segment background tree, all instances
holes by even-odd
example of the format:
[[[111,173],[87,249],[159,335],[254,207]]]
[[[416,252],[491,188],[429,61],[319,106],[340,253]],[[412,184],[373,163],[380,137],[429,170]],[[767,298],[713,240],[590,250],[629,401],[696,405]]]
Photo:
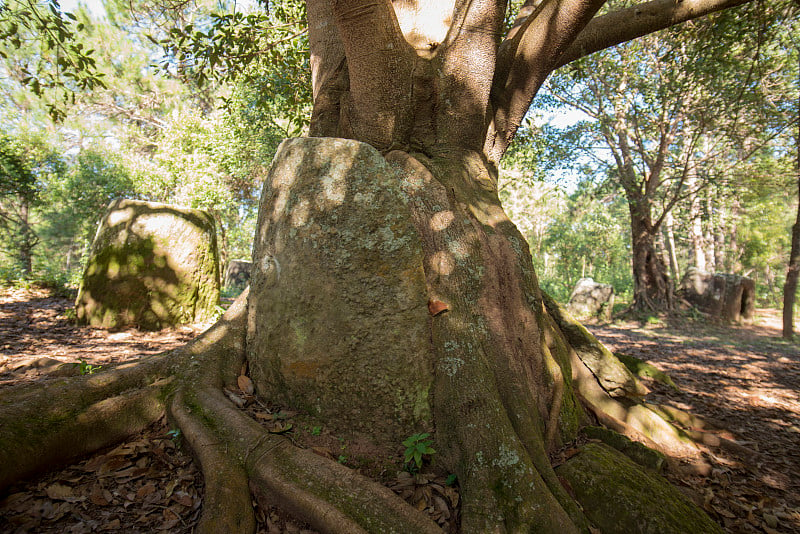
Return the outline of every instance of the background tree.
[[[30,278],[33,270],[33,252],[40,239],[34,228],[34,209],[41,201],[41,191],[44,183],[63,170],[63,163],[50,146],[42,138],[26,136],[12,138],[5,135],[0,138],[0,216],[0,232],[3,252],[13,256],[15,267],[20,270],[23,277]]]
[[[665,268],[673,261],[657,250],[662,224],[679,201],[689,201],[690,238],[693,245],[691,263],[703,271],[714,266],[713,228],[704,233],[700,214],[712,200],[706,192],[712,183],[726,181],[740,162],[775,136],[783,120],[786,57],[770,53],[765,39],[774,38],[784,20],[779,9],[770,13],[771,19],[765,20],[760,6],[753,6],[754,16],[735,18],[723,13],[706,22],[696,22],[690,31],[696,39],[687,42],[684,35],[665,33],[647,37],[582,60],[557,73],[550,81],[550,97],[543,104],[564,105],[581,111],[589,118],[573,127],[566,141],[582,148],[571,155],[590,157],[600,180],[607,175],[625,191],[630,211],[634,297],[633,307],[640,309],[670,308],[672,283]]]

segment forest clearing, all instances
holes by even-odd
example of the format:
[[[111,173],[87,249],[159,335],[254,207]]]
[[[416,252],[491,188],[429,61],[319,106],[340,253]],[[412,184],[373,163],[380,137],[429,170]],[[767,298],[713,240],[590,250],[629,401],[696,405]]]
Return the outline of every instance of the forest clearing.
[[[22,532],[277,532],[455,534],[663,534],[798,531],[798,345],[794,330],[800,267],[800,4],[794,0],[104,0],[0,0],[0,116],[8,126],[0,138],[0,289],[0,373],[0,529]]]
[[[709,324],[700,319],[680,318],[649,323],[629,322],[589,325],[590,330],[610,349],[646,360],[669,374],[681,391],[676,391],[651,379],[645,381],[652,390],[648,400],[667,402],[717,424],[724,435],[756,453],[748,458],[715,446],[705,450],[710,471],[693,475],[668,473],[669,479],[731,533],[800,533],[800,451],[800,348],[782,340],[779,311],[759,308],[754,325],[729,326]],[[0,504],[0,530],[11,532],[193,532],[202,502],[202,479],[189,454],[170,433],[163,420],[141,435],[63,469],[15,486]],[[32,363],[44,357],[79,366],[81,362],[102,373],[105,367],[134,361],[142,356],[176,348],[198,333],[205,325],[193,325],[153,332],[130,329],[115,332],[76,325],[68,318],[74,302],[47,289],[1,289],[0,300],[0,389],[30,381],[53,379]],[[256,503],[259,532],[309,532],[304,525],[265,503]],[[569,454],[571,444],[553,455]],[[158,472],[149,466],[167,467]]]

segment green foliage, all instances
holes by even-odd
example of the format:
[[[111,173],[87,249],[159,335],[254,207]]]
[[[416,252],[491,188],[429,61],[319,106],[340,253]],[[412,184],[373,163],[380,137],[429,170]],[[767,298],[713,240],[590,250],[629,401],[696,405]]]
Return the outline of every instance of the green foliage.
[[[177,70],[180,76],[192,80],[201,86],[212,80],[218,83],[233,82],[257,88],[259,96],[255,103],[276,110],[289,124],[288,131],[299,132],[307,125],[310,115],[311,93],[305,6],[305,1],[291,0],[274,4],[269,12],[255,11],[248,13],[236,12],[213,12],[181,27],[174,27],[162,38],[149,37],[152,42],[162,47],[164,54],[161,67],[166,71]]]
[[[91,375],[100,370],[103,366],[89,364],[85,359],[80,359],[78,365],[78,370],[80,375]]]
[[[175,443],[179,442],[182,436],[182,433],[180,429],[170,429],[166,434],[169,439]]]
[[[433,455],[437,452],[431,447],[432,443],[429,433],[419,433],[411,436],[402,442],[402,445],[406,447],[404,454],[404,459],[405,469],[412,473],[418,472],[422,466],[424,457]]]
[[[34,248],[41,240],[34,228],[35,220],[34,210],[42,203],[42,190],[52,177],[63,171],[64,163],[45,139],[40,136],[26,134],[15,137],[0,135],[0,251],[18,272],[27,277],[31,276]]]
[[[74,103],[76,93],[105,87],[104,73],[98,71],[93,49],[87,47],[79,40],[84,27],[73,13],[62,12],[56,0],[9,0],[0,5],[0,58],[14,60],[15,68],[9,71],[18,82],[28,87],[36,96],[45,98],[51,117],[58,122],[65,117],[65,104]]]

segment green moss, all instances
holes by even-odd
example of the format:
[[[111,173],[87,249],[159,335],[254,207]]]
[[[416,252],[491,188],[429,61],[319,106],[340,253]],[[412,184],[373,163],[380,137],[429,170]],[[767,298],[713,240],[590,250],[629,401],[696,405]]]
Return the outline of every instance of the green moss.
[[[703,511],[666,480],[653,472],[642,468],[620,452],[604,444],[598,443],[588,443],[578,454],[556,469],[559,476],[567,480],[587,516],[604,534],[684,534],[689,533],[722,534],[723,530]]]
[[[76,303],[76,315],[79,322],[107,328],[131,325],[146,329],[158,329],[171,325],[207,320],[215,314],[219,298],[219,280],[213,218],[197,210],[182,210],[159,204],[134,201],[116,201],[111,205],[95,240]]]
[[[639,359],[633,356],[618,352],[613,354],[636,376],[642,378],[649,378],[655,381],[666,385],[676,391],[680,391],[669,375],[654,366]]]
[[[583,429],[584,433],[591,438],[600,440],[606,444],[621,452],[638,464],[654,470],[658,472],[662,470],[665,464],[666,460],[665,456],[659,452],[649,448],[642,444],[631,440],[627,437],[612,430],[600,427],[589,426]]]

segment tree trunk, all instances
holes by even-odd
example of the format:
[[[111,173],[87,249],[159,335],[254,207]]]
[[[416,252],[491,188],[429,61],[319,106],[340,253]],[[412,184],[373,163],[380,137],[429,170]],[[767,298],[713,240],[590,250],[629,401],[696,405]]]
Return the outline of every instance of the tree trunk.
[[[510,142],[538,88],[604,1],[530,2],[501,46],[506,3],[456,0],[451,14],[434,3],[380,0],[307,1],[314,87],[313,135],[354,139],[303,139],[284,142],[263,188],[251,286],[213,327],[189,345],[170,354],[69,381],[0,392],[0,466],[0,489],[47,466],[103,446],[141,428],[166,409],[197,457],[205,476],[204,509],[197,532],[253,532],[252,488],[321,532],[441,532],[435,523],[380,484],[265,429],[234,405],[232,392],[266,395],[298,406],[320,422],[343,433],[379,428],[376,444],[427,428],[434,435],[437,465],[458,477],[461,496],[461,532],[588,532],[611,516],[620,532],[720,532],[720,528],[679,492],[645,510],[639,495],[622,497],[628,481],[651,478],[614,451],[603,455],[602,480],[585,483],[603,494],[601,506],[581,498],[579,481],[561,482],[547,455],[574,438],[583,424],[596,421],[669,455],[670,459],[700,459],[699,449],[667,421],[669,411],[637,400],[646,390],[618,359],[540,290],[527,243],[502,209],[497,192],[497,163]],[[671,293],[664,267],[654,247],[655,229],[647,212],[631,210],[636,302],[640,308],[668,308]],[[687,7],[659,0],[647,5],[647,32],[723,7],[728,0],[711,0]],[[363,180],[351,174],[364,165],[380,171]],[[323,153],[323,145],[340,149],[333,158]],[[690,527],[678,521],[689,515],[697,522]],[[639,9],[626,12],[636,22]]]
[[[27,201],[23,199],[20,206],[20,223],[19,250],[18,259],[22,270],[26,278],[30,278],[32,274],[32,265],[33,249],[36,244],[37,240],[36,236],[33,231],[29,219],[30,215],[29,210],[29,205]]]
[[[705,245],[702,220],[702,211],[699,192],[695,192],[691,197],[689,214],[690,224],[689,230],[691,246],[691,263],[695,268],[701,272],[707,272]],[[687,187],[693,190],[697,188],[696,181],[695,170],[693,166],[689,171],[690,175],[687,181]]]
[[[715,272],[721,269],[721,266],[717,268],[716,259],[717,255],[716,250],[714,221],[716,217],[714,216],[713,201],[711,192],[707,190],[706,199],[706,225],[703,240],[705,244],[706,266],[707,271],[711,272]]]
[[[726,271],[726,256],[725,252],[726,248],[725,238],[726,230],[726,211],[724,207],[720,206],[717,210],[714,231],[714,240],[715,244],[714,251],[714,261],[716,272],[732,272],[730,271]],[[731,250],[732,254],[735,251]]]
[[[678,263],[677,256],[674,233],[674,218],[671,211],[666,214],[664,221],[664,228],[666,245],[669,259],[670,273],[672,280],[679,280],[681,276],[681,272]]]
[[[631,221],[632,247],[632,259],[634,290],[633,309],[644,311],[662,311],[672,309],[672,290],[671,283],[661,256],[656,249],[656,235],[658,230],[654,228],[648,215],[642,215],[641,210],[635,202],[629,202]]]
[[[784,287],[783,294],[783,325],[782,334],[785,339],[792,339],[794,335],[793,329],[794,321],[794,307],[798,282],[798,277],[800,277],[800,123],[798,127],[796,140],[797,148],[796,169],[798,185],[798,211],[796,221],[792,228],[791,248]],[[798,100],[798,116],[800,116],[800,100]]]

